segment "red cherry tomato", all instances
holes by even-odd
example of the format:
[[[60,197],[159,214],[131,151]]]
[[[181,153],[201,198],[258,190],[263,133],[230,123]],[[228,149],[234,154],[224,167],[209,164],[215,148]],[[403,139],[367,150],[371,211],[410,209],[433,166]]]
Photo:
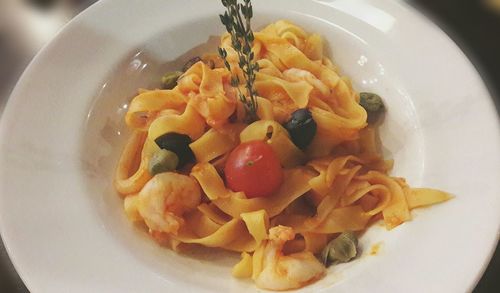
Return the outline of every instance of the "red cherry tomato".
[[[271,195],[277,191],[281,185],[283,180],[283,171],[278,158],[271,147],[266,143],[262,141],[252,141],[241,144],[232,151],[226,162],[224,171],[227,185],[231,190],[244,192],[248,198],[263,197]]]

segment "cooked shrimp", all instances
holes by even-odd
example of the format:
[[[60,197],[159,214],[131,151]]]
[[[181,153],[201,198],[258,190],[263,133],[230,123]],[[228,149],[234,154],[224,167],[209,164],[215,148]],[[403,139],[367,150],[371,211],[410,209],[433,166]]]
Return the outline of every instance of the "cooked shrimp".
[[[305,81],[315,88],[317,90],[324,96],[329,96],[330,92],[329,88],[320,80],[314,76],[311,72],[304,70],[295,68],[291,68],[285,71],[284,70],[283,75],[287,80],[292,81],[301,81],[301,80]]]
[[[196,208],[200,201],[201,193],[198,183],[193,179],[188,176],[170,172],[156,174],[143,188],[138,195],[137,210],[151,231],[156,231],[176,234],[181,224],[183,223],[182,214],[187,211]]]
[[[322,277],[325,272],[325,267],[316,259],[312,253],[308,252],[303,252],[287,255],[283,255],[282,249],[286,241],[292,240],[295,236],[292,228],[284,226],[277,226],[269,229],[269,239],[260,249],[264,249],[262,257],[262,270],[257,276],[255,280],[257,285],[263,289],[278,290],[286,290],[299,288]]]

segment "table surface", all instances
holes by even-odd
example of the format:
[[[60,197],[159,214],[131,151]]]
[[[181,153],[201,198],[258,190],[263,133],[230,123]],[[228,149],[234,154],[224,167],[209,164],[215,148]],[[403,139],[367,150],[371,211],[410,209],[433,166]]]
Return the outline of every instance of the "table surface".
[[[57,30],[75,15],[97,0],[1,0],[0,6],[0,114],[1,114],[13,86],[26,66],[40,48],[53,37]],[[484,5],[488,0],[416,0],[408,2],[422,11],[441,27],[455,40],[477,67],[493,93],[500,93],[500,37],[500,9],[496,11]],[[0,292],[28,292],[12,265],[1,241],[0,242]],[[488,268],[474,291],[479,292],[500,292],[500,250],[498,246]],[[495,94],[496,110],[500,109],[500,99]]]

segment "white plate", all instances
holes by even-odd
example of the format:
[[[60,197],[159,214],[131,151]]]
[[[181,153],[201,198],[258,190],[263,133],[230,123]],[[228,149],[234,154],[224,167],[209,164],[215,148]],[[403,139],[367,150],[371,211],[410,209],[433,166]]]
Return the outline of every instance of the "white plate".
[[[253,283],[232,278],[229,271],[237,256],[217,252],[186,256],[159,247],[142,232],[127,221],[122,211],[121,200],[112,189],[111,178],[117,159],[127,135],[123,120],[126,104],[138,88],[155,86],[160,75],[167,61],[177,60],[178,65],[198,51],[206,50],[209,37],[223,32],[217,16],[223,10],[219,1],[105,0],[96,4],[74,19],[34,60],[23,75],[9,101],[1,122],[0,139],[0,226],[7,249],[21,277],[32,292],[164,292],[181,290],[200,291],[254,291]],[[500,222],[500,135],[499,122],[489,95],[477,72],[464,55],[445,34],[413,10],[396,1],[379,0],[369,1],[340,0],[336,1],[254,1],[255,13],[254,29],[280,18],[290,19],[310,31],[319,32],[327,39],[332,56],[346,74],[352,78],[357,89],[377,92],[385,98],[388,112],[382,131],[382,139],[389,155],[396,159],[395,175],[407,177],[411,185],[440,188],[456,195],[453,201],[414,213],[414,219],[389,232],[378,226],[373,227],[361,240],[365,250],[361,258],[349,264],[333,267],[325,279],[307,288],[339,292],[459,292],[471,290],[480,277],[497,242]],[[368,256],[369,245],[382,241],[380,254]]]

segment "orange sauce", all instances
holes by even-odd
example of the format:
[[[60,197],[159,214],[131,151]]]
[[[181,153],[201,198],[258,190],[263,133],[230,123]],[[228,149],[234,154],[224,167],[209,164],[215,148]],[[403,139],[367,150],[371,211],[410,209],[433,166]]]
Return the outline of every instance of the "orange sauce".
[[[380,242],[377,243],[371,246],[370,253],[370,255],[377,255],[380,251],[380,250],[382,243]]]

